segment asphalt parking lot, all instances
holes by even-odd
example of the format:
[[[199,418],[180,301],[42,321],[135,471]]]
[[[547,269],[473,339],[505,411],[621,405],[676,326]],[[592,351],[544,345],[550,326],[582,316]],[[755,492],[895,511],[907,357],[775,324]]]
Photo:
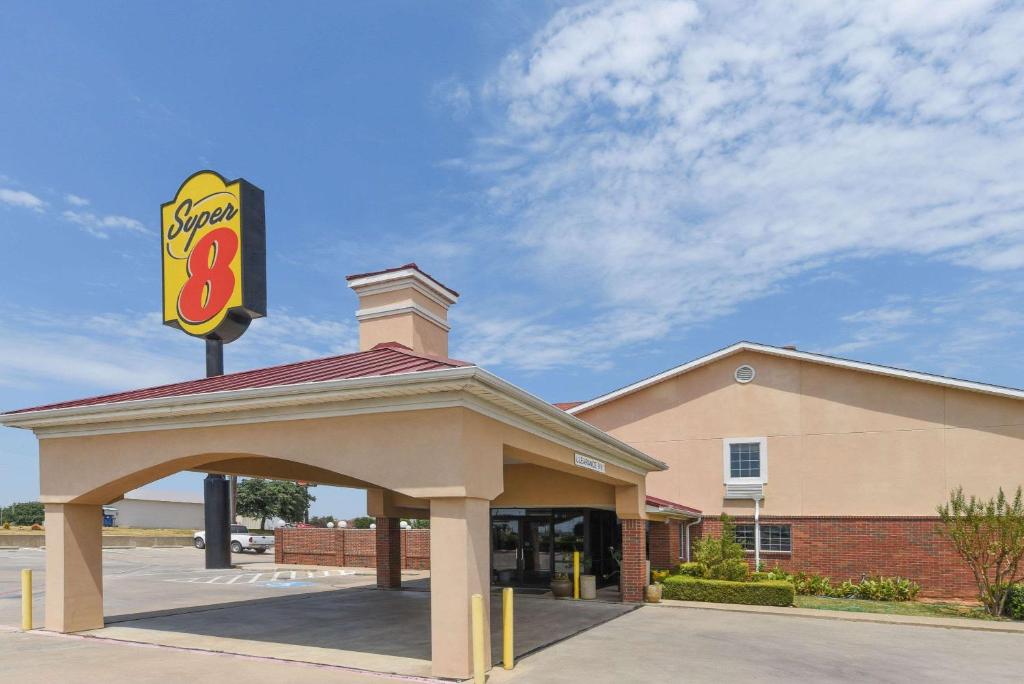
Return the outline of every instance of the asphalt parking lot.
[[[273,649],[311,643],[313,648],[344,650],[346,639],[358,639],[360,622],[373,607],[364,603],[378,596],[409,605],[427,602],[425,592],[366,592],[375,581],[373,570],[309,570],[277,568],[263,557],[244,555],[234,558],[239,567],[226,572],[202,570],[202,554],[190,548],[105,550],[105,601],[112,639],[15,632],[20,616],[18,569],[29,566],[37,570],[36,599],[37,625],[42,623],[42,551],[0,551],[0,670],[13,682],[155,682],[179,679],[185,671],[190,681],[215,682],[244,678],[253,682],[334,682],[350,684],[381,680],[328,662],[313,665],[266,657]],[[637,610],[595,617],[591,628],[521,658],[513,671],[491,670],[489,681],[564,684],[579,682],[659,682],[669,678],[697,682],[745,681],[884,682],[1020,682],[1024,635],[941,628],[648,606]],[[426,645],[428,623],[400,625],[396,621],[387,653],[412,655]],[[573,604],[523,597],[548,613],[538,613],[541,625],[554,625]],[[141,628],[165,636],[132,644],[131,631]],[[239,638],[258,646],[252,651],[216,645]],[[425,573],[409,574],[408,587],[425,589]],[[332,642],[326,628],[334,620],[342,638]],[[276,605],[284,607],[279,623],[274,620]],[[307,636],[297,630],[308,616]]]
[[[203,552],[192,547],[146,548],[104,549],[104,608],[108,622],[125,616],[191,607],[330,590],[376,583],[373,569],[333,569],[317,571],[291,570],[276,571],[272,555],[233,554],[232,563],[237,567],[230,570],[205,570]],[[20,569],[33,569],[34,619],[36,628],[43,625],[43,593],[45,577],[45,551],[41,549],[0,550],[0,625],[20,626]]]

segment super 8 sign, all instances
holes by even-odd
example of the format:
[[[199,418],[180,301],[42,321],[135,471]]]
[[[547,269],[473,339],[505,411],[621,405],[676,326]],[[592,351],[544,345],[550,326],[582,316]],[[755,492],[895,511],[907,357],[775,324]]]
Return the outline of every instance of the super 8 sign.
[[[189,177],[180,187],[174,199],[161,207],[161,230],[163,277],[163,318],[166,325],[176,327],[193,336],[230,342],[236,339],[245,331],[252,319],[266,316],[264,195],[262,190],[242,179],[227,181],[214,171],[200,171]]]

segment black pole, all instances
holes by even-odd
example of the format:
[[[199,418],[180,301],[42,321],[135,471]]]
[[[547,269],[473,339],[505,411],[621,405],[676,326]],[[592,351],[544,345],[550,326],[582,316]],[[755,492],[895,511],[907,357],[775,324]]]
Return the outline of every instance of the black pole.
[[[230,533],[230,527],[228,523],[229,491],[228,482],[223,475],[208,474],[204,482],[205,522],[205,561],[207,569],[231,568]]]
[[[223,348],[223,341],[214,339],[206,339],[206,376],[209,377],[219,376],[224,374]]]
[[[204,482],[205,545],[205,568],[210,569],[231,568],[230,533],[230,521],[231,495],[228,481],[222,475],[208,474]],[[223,351],[223,344],[222,340],[206,339],[206,363],[207,377],[219,376],[224,374]]]

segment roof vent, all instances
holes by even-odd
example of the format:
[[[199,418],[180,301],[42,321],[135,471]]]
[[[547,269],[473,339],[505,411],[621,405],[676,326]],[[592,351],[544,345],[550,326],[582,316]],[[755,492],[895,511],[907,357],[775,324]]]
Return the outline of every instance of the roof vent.
[[[734,375],[736,381],[742,384],[746,384],[752,381],[756,375],[756,371],[752,366],[744,364],[736,368]]]

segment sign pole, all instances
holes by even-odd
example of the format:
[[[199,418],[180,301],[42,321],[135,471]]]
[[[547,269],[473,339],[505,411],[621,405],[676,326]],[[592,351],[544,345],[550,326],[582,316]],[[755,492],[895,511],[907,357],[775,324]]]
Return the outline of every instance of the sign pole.
[[[206,378],[223,375],[224,369],[223,342],[218,339],[206,339]]]
[[[222,474],[208,474],[204,483],[204,511],[206,536],[205,565],[207,569],[231,568],[230,536],[231,512],[233,508],[232,489]],[[222,340],[206,338],[206,377],[212,377],[224,375],[223,344]]]

